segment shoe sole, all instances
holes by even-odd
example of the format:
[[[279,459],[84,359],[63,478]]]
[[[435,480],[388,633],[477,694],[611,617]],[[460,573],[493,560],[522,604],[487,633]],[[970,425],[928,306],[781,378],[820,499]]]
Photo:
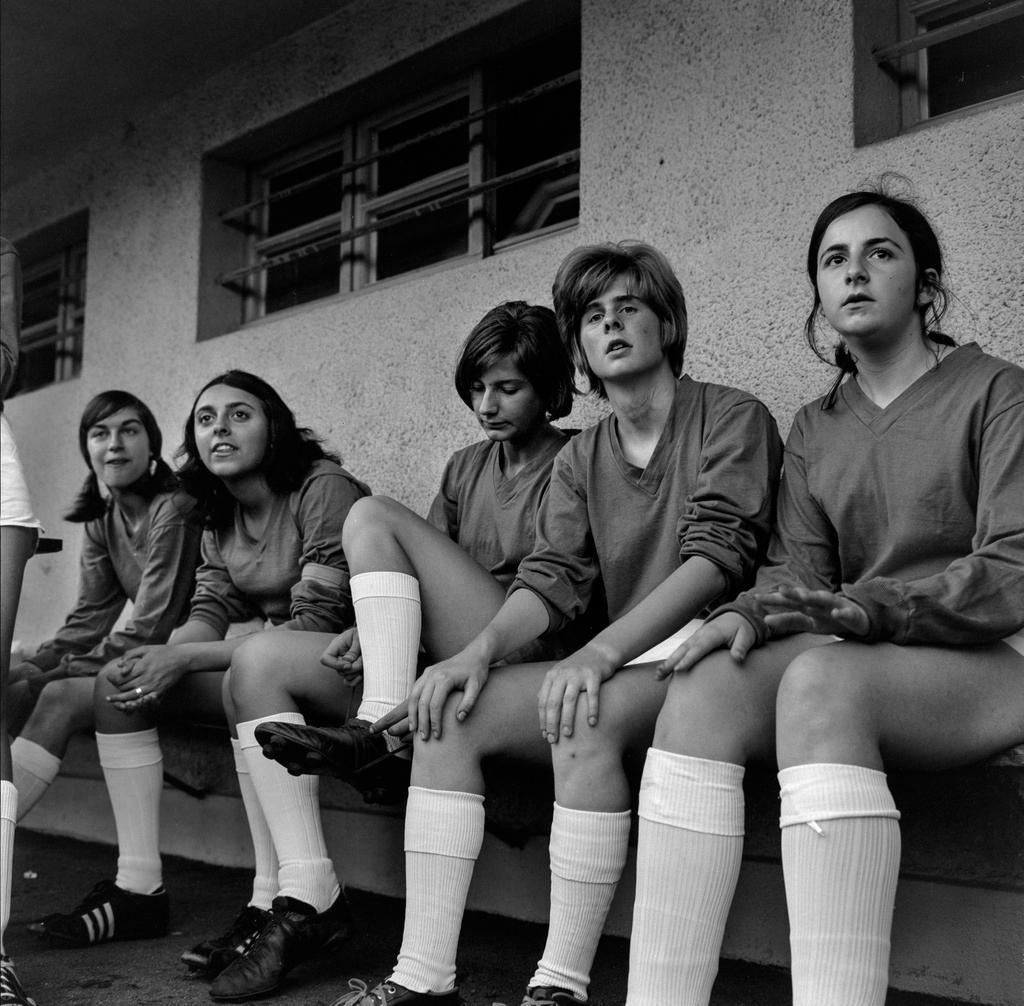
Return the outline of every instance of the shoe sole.
[[[287,766],[302,769],[304,774],[327,775],[349,782],[353,782],[402,750],[413,745],[407,743],[394,751],[388,751],[355,770],[348,763],[342,764],[325,753],[318,744],[312,742],[308,743],[290,736],[283,736],[270,729],[261,729],[257,738],[261,746],[272,748],[274,755],[274,759]]]

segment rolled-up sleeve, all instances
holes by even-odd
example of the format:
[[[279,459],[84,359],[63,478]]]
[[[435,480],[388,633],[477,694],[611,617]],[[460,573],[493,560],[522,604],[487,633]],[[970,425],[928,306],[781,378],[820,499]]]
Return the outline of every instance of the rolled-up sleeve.
[[[352,624],[354,620],[351,596],[349,567],[342,547],[342,529],[352,505],[369,492],[364,485],[340,472],[327,472],[308,480],[300,491],[297,517],[302,539],[302,552],[300,560],[300,578],[291,591],[290,618],[279,627],[306,631],[337,632]]]
[[[765,551],[770,534],[782,455],[782,446],[774,419],[761,403],[749,399],[732,406],[716,418],[702,444],[699,469],[692,493],[687,498],[677,526],[681,562],[692,556],[702,556],[715,563],[728,577],[730,594],[750,583],[755,570]]]

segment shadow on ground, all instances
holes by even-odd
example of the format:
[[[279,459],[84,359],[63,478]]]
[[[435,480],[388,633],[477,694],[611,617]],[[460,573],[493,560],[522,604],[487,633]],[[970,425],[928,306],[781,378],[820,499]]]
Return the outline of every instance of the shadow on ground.
[[[251,887],[247,871],[209,866],[172,856],[164,859],[165,881],[171,897],[171,933],[163,939],[110,943],[83,950],[55,949],[24,930],[27,922],[53,911],[70,909],[100,879],[113,873],[115,854],[110,847],[39,834],[20,829],[16,839],[11,920],[5,942],[29,994],[42,1006],[186,1006],[211,1003],[205,982],[191,977],[178,959],[183,950],[224,929],[244,903]],[[359,931],[345,946],[290,973],[281,992],[269,1000],[279,1006],[326,1006],[347,989],[350,976],[376,983],[393,966],[402,931],[403,902],[359,892],[349,892]],[[517,1006],[543,946],[544,927],[471,912],[464,925],[459,958],[460,991],[468,1006],[486,1006],[497,1001]],[[787,972],[723,961],[711,1006],[788,1006],[789,984]],[[614,1006],[625,1002],[629,941],[615,937],[602,940],[592,979],[593,1002],[598,1006]],[[887,1006],[954,1006],[950,1000],[892,992]]]

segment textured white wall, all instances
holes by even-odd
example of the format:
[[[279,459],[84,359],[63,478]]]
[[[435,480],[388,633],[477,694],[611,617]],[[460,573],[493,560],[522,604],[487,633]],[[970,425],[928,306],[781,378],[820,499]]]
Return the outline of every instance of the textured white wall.
[[[800,402],[819,393],[831,376],[804,346],[800,331],[810,300],[802,263],[812,219],[829,199],[890,169],[906,174],[946,244],[950,281],[960,298],[945,327],[954,335],[1024,364],[1019,321],[1023,313],[1024,101],[1009,102],[863,149],[853,148],[850,5],[827,0],[752,0],[725,5],[712,0],[583,0],[582,212],[579,227],[497,256],[302,308],[207,342],[195,343],[198,271],[200,158],[204,152],[380,70],[404,57],[514,6],[514,0],[432,2],[356,0],[338,16],[265,51],[68,157],[44,176],[3,193],[2,232],[15,238],[87,206],[90,212],[87,327],[82,378],[15,399],[7,406],[48,532],[65,538],[65,553],[32,561],[17,636],[35,642],[47,634],[74,597],[78,533],[59,518],[85,473],[74,442],[78,414],[92,393],[124,386],[151,403],[173,448],[195,391],[209,376],[231,365],[247,368],[272,380],[304,424],[314,427],[376,491],[394,495],[420,511],[429,503],[445,456],[478,435],[471,416],[455,396],[450,376],[457,348],[473,323],[493,302],[514,297],[549,302],[552,272],[563,254],[578,243],[633,236],[666,250],[683,280],[692,316],[688,369],[696,377],[736,384],[758,393],[773,409],[784,431]],[[584,402],[571,419],[576,426],[594,421],[598,407]]]

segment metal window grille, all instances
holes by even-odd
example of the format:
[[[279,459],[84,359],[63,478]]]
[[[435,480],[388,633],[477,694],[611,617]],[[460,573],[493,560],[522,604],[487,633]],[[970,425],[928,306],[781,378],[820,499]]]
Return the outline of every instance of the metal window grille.
[[[220,213],[223,224],[242,229],[249,237],[249,265],[220,274],[218,282],[245,297],[247,320],[310,300],[353,289],[459,257],[484,255],[575,221],[579,212],[579,71],[574,69],[510,94],[495,94],[482,71],[475,72],[415,100],[342,127],[331,138],[289,153],[252,171],[249,201]]]

